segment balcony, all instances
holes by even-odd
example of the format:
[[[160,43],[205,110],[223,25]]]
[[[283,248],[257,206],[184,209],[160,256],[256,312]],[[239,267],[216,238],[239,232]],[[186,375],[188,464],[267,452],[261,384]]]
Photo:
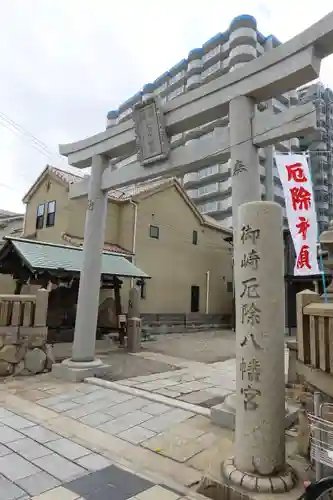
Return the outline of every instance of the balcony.
[[[196,191],[196,198],[199,199],[209,198],[218,194],[226,194],[230,189],[230,195],[231,193],[231,178],[230,178],[225,181],[218,183],[206,184],[208,185],[200,186]]]
[[[279,198],[284,199],[284,194],[282,186],[280,186],[274,185],[274,195]]]
[[[326,200],[321,200],[317,202],[316,203],[317,210],[322,213],[322,217],[323,217],[321,221],[322,222],[324,221],[324,217],[325,217],[325,221],[328,217],[328,210],[329,206],[328,199]],[[318,218],[319,220],[319,215]]]
[[[275,113],[279,113],[284,111],[288,108],[288,104],[287,106],[282,103],[280,99],[273,98],[272,100],[273,108]]]
[[[298,98],[298,94],[297,90],[293,90],[289,92],[289,98],[291,107],[292,106],[297,105],[299,99]]]
[[[184,177],[184,186],[187,187],[193,184],[198,183],[202,184],[208,178],[210,182],[217,179],[221,176],[223,165],[215,164],[200,170],[196,172],[187,173]]]
[[[285,109],[289,107],[290,100],[289,95],[288,93],[284,93],[282,94],[281,94],[274,99],[278,100],[283,106],[284,104]]]
[[[320,119],[317,119],[317,128],[321,130],[325,133],[326,133],[327,124],[326,121],[326,116],[322,114],[320,114]]]
[[[198,177],[197,172],[192,172],[185,174],[183,179],[184,187],[186,187],[190,184],[194,183],[198,181]]]
[[[316,195],[320,196],[323,192],[325,194],[329,192],[328,184],[326,183],[324,183],[323,178],[313,178],[313,187],[315,194]]]
[[[216,215],[216,214],[232,210],[232,202],[231,197],[229,197],[224,200],[215,201],[211,201],[198,206],[200,212],[207,215]]]
[[[290,145],[289,141],[285,140],[287,141],[282,141],[276,144],[275,147],[276,151],[279,152],[289,152],[290,150]]]
[[[325,210],[325,212],[320,210],[318,210],[317,217],[318,223],[328,223],[329,221],[328,210]],[[328,206],[327,207],[328,209]]]
[[[300,142],[298,138],[292,138],[290,141],[290,147],[294,149],[297,148],[299,148],[300,144]]]

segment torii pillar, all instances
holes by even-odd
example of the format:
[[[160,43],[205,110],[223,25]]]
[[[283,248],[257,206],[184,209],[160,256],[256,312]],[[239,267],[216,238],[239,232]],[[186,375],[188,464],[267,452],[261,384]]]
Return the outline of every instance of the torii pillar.
[[[93,158],[89,185],[83,251],[83,263],[80,278],[74,338],[72,350],[72,357],[52,366],[52,372],[54,376],[77,382],[81,381],[90,376],[101,376],[107,373],[112,368],[95,357],[96,330],[98,314],[101,279],[101,262],[104,244],[108,197],[107,191],[101,189],[102,175],[108,165],[108,159],[101,155],[95,155]]]
[[[282,312],[283,290],[281,285],[283,278],[283,260],[281,226],[281,208],[275,204],[260,202],[260,184],[258,148],[312,132],[316,129],[316,114],[314,106],[310,103],[273,115],[268,111],[254,114],[254,105],[318,78],[321,59],[333,53],[333,11],[302,33],[285,43],[235,70],[172,100],[161,110],[151,101],[149,109],[143,109],[139,121],[144,130],[142,135],[132,117],[88,139],[60,147],[60,153],[66,155],[70,164],[80,168],[94,166],[95,157],[115,158],[133,154],[139,145],[140,161],[114,171],[109,167],[102,172],[94,190],[96,175],[70,186],[70,198],[95,195],[102,198],[103,192],[157,177],[180,176],[217,162],[227,161],[231,157],[233,181],[233,215],[235,231],[235,282],[237,305],[237,361],[241,360],[243,352],[245,362],[251,361],[256,370],[250,376],[257,377],[259,364],[267,372],[267,362],[262,355],[263,350],[269,357],[274,355],[279,391],[276,423],[267,404],[274,397],[275,383],[270,374],[255,390],[262,393],[263,408],[258,413],[259,401],[248,401],[249,391],[241,375],[245,364],[239,364],[236,387],[239,412],[236,421],[236,445],[235,456],[223,465],[223,473],[234,483],[261,492],[277,492],[293,486],[292,474],[285,462],[284,439],[284,386],[281,382],[284,372],[282,363],[284,330],[283,313],[275,325],[269,316],[276,300],[276,309]],[[88,336],[95,336],[95,320],[97,316],[97,305],[95,300],[89,305],[89,297],[99,296],[99,286],[96,278],[89,280],[89,263],[94,262],[95,274],[100,270],[101,262],[100,246],[103,239],[106,213],[90,215],[88,206],[84,243],[84,262],[81,274],[80,293],[72,360],[65,367],[72,370],[81,363],[88,363],[94,371],[94,343]],[[261,284],[261,309],[266,308],[262,316],[262,330],[255,315],[257,305],[251,306],[251,319],[256,323],[248,328],[248,313],[244,324],[246,304],[242,302],[245,296],[259,293],[240,257],[244,249],[241,234],[244,225],[263,236],[257,250],[262,253],[263,268],[266,272],[258,271],[258,280]],[[193,141],[188,145],[167,151],[165,138],[216,121],[230,112],[230,132],[216,129],[214,136],[204,141]],[[275,287],[269,287],[272,277],[267,267],[271,255],[264,257],[268,250],[268,228],[272,233],[272,241],[277,242],[273,253],[276,262]],[[260,436],[260,447],[248,434]],[[252,413],[249,418],[243,417],[250,404]],[[98,243],[92,244],[89,240],[93,232]],[[88,358],[92,361],[80,361],[82,352]],[[275,430],[281,442],[276,442]],[[254,249],[246,248],[246,255]],[[99,219],[98,228],[93,227]]]

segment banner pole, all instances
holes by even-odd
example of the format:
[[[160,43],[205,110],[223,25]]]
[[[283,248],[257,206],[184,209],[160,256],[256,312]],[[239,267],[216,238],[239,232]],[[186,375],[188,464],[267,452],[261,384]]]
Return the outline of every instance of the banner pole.
[[[328,299],[326,283],[325,276],[324,266],[320,241],[319,232],[319,225],[317,220],[317,246],[319,257],[319,267],[321,274],[323,291],[324,301],[326,303],[328,303]],[[307,162],[308,162],[310,178],[312,186],[313,186],[312,179],[312,173],[311,169],[312,165],[311,163],[310,154],[309,153],[304,153]]]

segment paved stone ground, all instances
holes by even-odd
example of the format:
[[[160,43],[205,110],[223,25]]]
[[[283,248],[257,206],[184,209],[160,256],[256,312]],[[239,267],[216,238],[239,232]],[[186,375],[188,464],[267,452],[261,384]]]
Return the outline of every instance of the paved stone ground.
[[[204,363],[214,363],[235,357],[235,332],[226,329],[224,330],[216,330],[190,333],[159,335],[155,337],[155,341],[144,343],[144,348],[151,352],[158,352],[170,356],[174,356],[192,361]]]
[[[138,358],[143,358],[150,361],[153,360],[166,363],[179,368],[179,370],[140,376],[118,381],[119,385],[124,385],[187,402],[193,404],[209,408],[222,402],[226,396],[232,393],[236,388],[236,363],[235,359],[229,359],[225,361],[208,364],[194,361],[190,361],[165,355],[160,353],[148,352],[141,352],[132,356]],[[288,367],[288,349],[285,352],[285,368],[286,374]]]
[[[111,341],[107,340],[105,341],[101,340],[97,342],[96,355],[100,358],[107,364],[112,364],[112,372],[110,375],[110,379],[115,380],[150,374],[158,373],[175,370],[177,368],[164,362],[153,360],[146,360],[142,358],[134,358],[127,352]],[[71,356],[71,344],[66,343],[54,344],[54,351],[56,359],[58,362]],[[155,342],[143,343],[142,352],[146,352],[148,348],[144,346],[150,347]]]
[[[184,367],[184,362],[178,358],[170,358],[158,353],[141,353],[134,356],[151,359],[157,357],[159,360],[164,359],[178,366],[179,370],[150,375],[136,377],[124,380],[118,381],[119,384],[128,386],[198,405],[203,406],[208,408],[223,401],[226,396],[235,390],[236,370],[235,359],[209,364],[195,362],[187,363]]]
[[[113,390],[103,389],[94,385],[62,383],[47,375],[12,381],[0,387],[0,456],[0,500],[26,500],[32,498],[36,500],[72,500],[76,499],[99,500],[106,498],[125,500],[129,498],[150,499],[203,498],[192,492],[204,475],[220,481],[220,463],[233,454],[233,432],[214,425],[209,418],[170,406],[173,400],[169,399],[169,404],[154,403],[148,400]],[[295,441],[287,436],[287,450],[291,462]],[[125,476],[124,469],[131,475]]]
[[[105,498],[117,500],[140,499],[174,500],[184,498],[203,498],[192,491],[204,475],[220,481],[220,463],[233,454],[233,432],[214,425],[208,418],[187,410],[173,407],[175,394],[163,392],[169,397],[168,404],[162,404],[140,397],[117,390],[104,389],[95,385],[66,383],[52,378],[49,373],[40,376],[10,380],[0,385],[0,500],[7,500],[101,500]],[[235,360],[209,364],[182,358],[177,358],[155,352],[145,351],[130,357],[144,362],[153,361],[179,369],[163,373],[142,376],[137,385],[151,384],[143,388],[149,393],[168,391],[179,392],[177,399],[214,394],[233,390],[235,381]],[[287,451],[292,464],[295,441],[287,436]],[[132,385],[132,380],[122,381],[127,385]]]
[[[57,428],[57,416],[62,415],[71,418],[73,423],[77,425],[84,423],[86,428],[100,429],[108,435],[117,435],[127,443],[137,443],[156,435],[159,429],[164,429],[176,422],[181,422],[192,416],[187,412],[175,411],[162,405],[152,405],[149,401],[132,398],[120,393],[77,383],[75,390],[65,391],[52,396],[42,389],[44,384],[39,384],[40,389],[27,390],[28,397],[50,396],[36,401],[34,415],[26,416],[27,408],[16,396],[16,406],[24,408],[24,412],[18,410],[14,411],[0,406],[0,500],[73,500],[77,499],[96,500],[112,499],[117,500],[137,499],[147,500],[156,498],[170,500],[185,498],[181,492],[161,485],[156,480],[150,480],[121,468],[100,453],[94,451],[94,446],[85,446],[70,438],[69,423],[59,433],[49,428]],[[56,415],[45,425],[41,425],[39,416],[43,415],[43,406]],[[51,391],[58,388],[47,386]],[[164,414],[164,420],[159,419]]]
[[[96,354],[106,363],[112,364],[113,369],[109,377],[113,381],[169,371],[173,371],[180,366],[172,364],[174,357],[182,358],[185,365],[189,362],[212,363],[229,359],[235,357],[235,333],[229,330],[217,330],[212,331],[178,334],[174,334],[158,335],[154,336],[155,340],[142,343],[142,353],[150,352],[163,354],[164,358],[133,357],[111,341],[107,340],[100,340],[96,342]],[[71,343],[63,344],[55,344],[54,348],[56,359],[59,361],[71,356]],[[170,357],[171,363],[166,360]]]

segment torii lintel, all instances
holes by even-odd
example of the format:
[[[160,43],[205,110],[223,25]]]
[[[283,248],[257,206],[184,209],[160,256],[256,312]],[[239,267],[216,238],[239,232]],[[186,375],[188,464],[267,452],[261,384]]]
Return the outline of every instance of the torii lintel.
[[[204,137],[192,141],[185,145],[172,149],[168,160],[156,163],[148,167],[143,167],[138,160],[117,170],[113,170],[109,167],[103,173],[101,190],[117,189],[138,182],[147,181],[159,176],[169,177],[181,175],[198,170],[215,162],[220,163],[226,162],[230,156],[230,140],[228,127],[221,128],[217,127],[211,137]],[[281,141],[287,140],[298,135],[307,134],[316,131],[316,109],[312,102],[297,107],[289,109],[282,113],[275,115],[268,110],[258,114],[254,117],[252,125],[253,133],[252,141],[259,148]],[[88,194],[89,177],[81,181],[71,184],[69,194],[70,199],[79,198]]]

